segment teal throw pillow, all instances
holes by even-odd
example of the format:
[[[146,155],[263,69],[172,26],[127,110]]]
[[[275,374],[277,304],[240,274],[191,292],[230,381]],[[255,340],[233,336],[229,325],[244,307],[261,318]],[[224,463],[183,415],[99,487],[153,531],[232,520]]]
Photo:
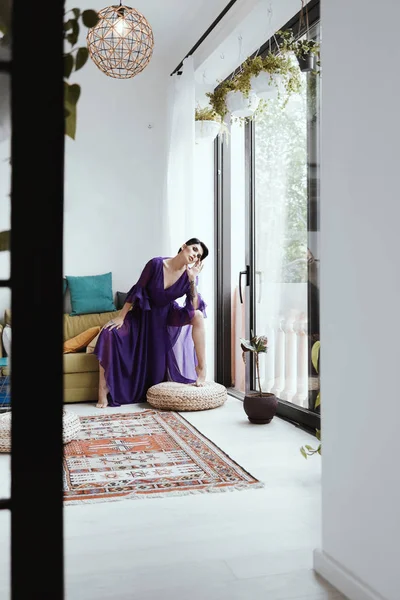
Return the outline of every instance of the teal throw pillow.
[[[63,282],[63,295],[65,295],[67,288],[67,281],[64,277]]]
[[[91,276],[68,276],[66,277],[71,297],[72,312],[69,314],[72,316],[84,314],[109,312],[117,310],[113,302],[112,283],[112,272],[106,274]]]

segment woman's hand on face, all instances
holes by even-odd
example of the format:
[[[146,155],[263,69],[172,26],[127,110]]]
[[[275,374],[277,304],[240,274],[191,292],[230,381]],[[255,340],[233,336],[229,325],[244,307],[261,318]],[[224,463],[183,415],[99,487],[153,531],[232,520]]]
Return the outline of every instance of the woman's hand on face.
[[[122,327],[124,320],[122,317],[118,316],[113,319],[104,325],[104,328],[107,329],[112,329],[116,328],[118,329]]]
[[[203,263],[199,260],[194,264],[193,268],[192,266],[190,269],[188,264],[187,269],[188,276],[190,281],[195,281],[196,277],[199,275],[203,268]]]

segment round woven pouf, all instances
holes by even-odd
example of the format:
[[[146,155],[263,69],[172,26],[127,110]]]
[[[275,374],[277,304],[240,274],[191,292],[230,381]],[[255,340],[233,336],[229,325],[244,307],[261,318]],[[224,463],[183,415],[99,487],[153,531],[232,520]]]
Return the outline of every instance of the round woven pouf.
[[[0,415],[0,453],[7,453],[11,452],[11,411]]]
[[[81,430],[81,423],[78,415],[72,412],[63,409],[63,439],[64,445],[74,440],[78,439],[78,435]]]
[[[227,391],[225,387],[215,382],[205,382],[201,387],[173,382],[164,382],[148,388],[147,397],[147,401],[153,407],[164,410],[179,411],[197,411],[211,409],[221,406],[227,400]]]
[[[78,415],[69,411],[63,410],[63,443],[66,444],[74,440],[78,439],[81,428],[81,424]],[[12,412],[10,411],[0,416],[0,453],[7,453],[11,452],[11,424]]]

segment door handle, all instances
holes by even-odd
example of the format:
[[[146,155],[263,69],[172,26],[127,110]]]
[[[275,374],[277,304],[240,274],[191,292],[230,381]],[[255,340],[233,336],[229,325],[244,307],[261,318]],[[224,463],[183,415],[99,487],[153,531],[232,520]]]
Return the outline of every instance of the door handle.
[[[246,265],[246,270],[242,271],[239,272],[239,293],[240,303],[243,304],[242,287],[242,276],[245,275],[246,277],[246,286],[249,286],[250,282],[250,265]]]

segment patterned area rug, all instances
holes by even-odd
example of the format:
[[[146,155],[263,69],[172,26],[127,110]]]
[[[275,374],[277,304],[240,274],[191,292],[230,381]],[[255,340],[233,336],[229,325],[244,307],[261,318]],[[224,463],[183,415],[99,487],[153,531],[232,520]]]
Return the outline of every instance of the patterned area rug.
[[[202,434],[178,413],[147,410],[141,412],[81,417],[82,428],[81,439],[65,445],[64,470],[64,499],[67,504],[116,500],[127,498],[137,499],[208,492],[225,491],[263,487],[263,484],[249,474]]]

